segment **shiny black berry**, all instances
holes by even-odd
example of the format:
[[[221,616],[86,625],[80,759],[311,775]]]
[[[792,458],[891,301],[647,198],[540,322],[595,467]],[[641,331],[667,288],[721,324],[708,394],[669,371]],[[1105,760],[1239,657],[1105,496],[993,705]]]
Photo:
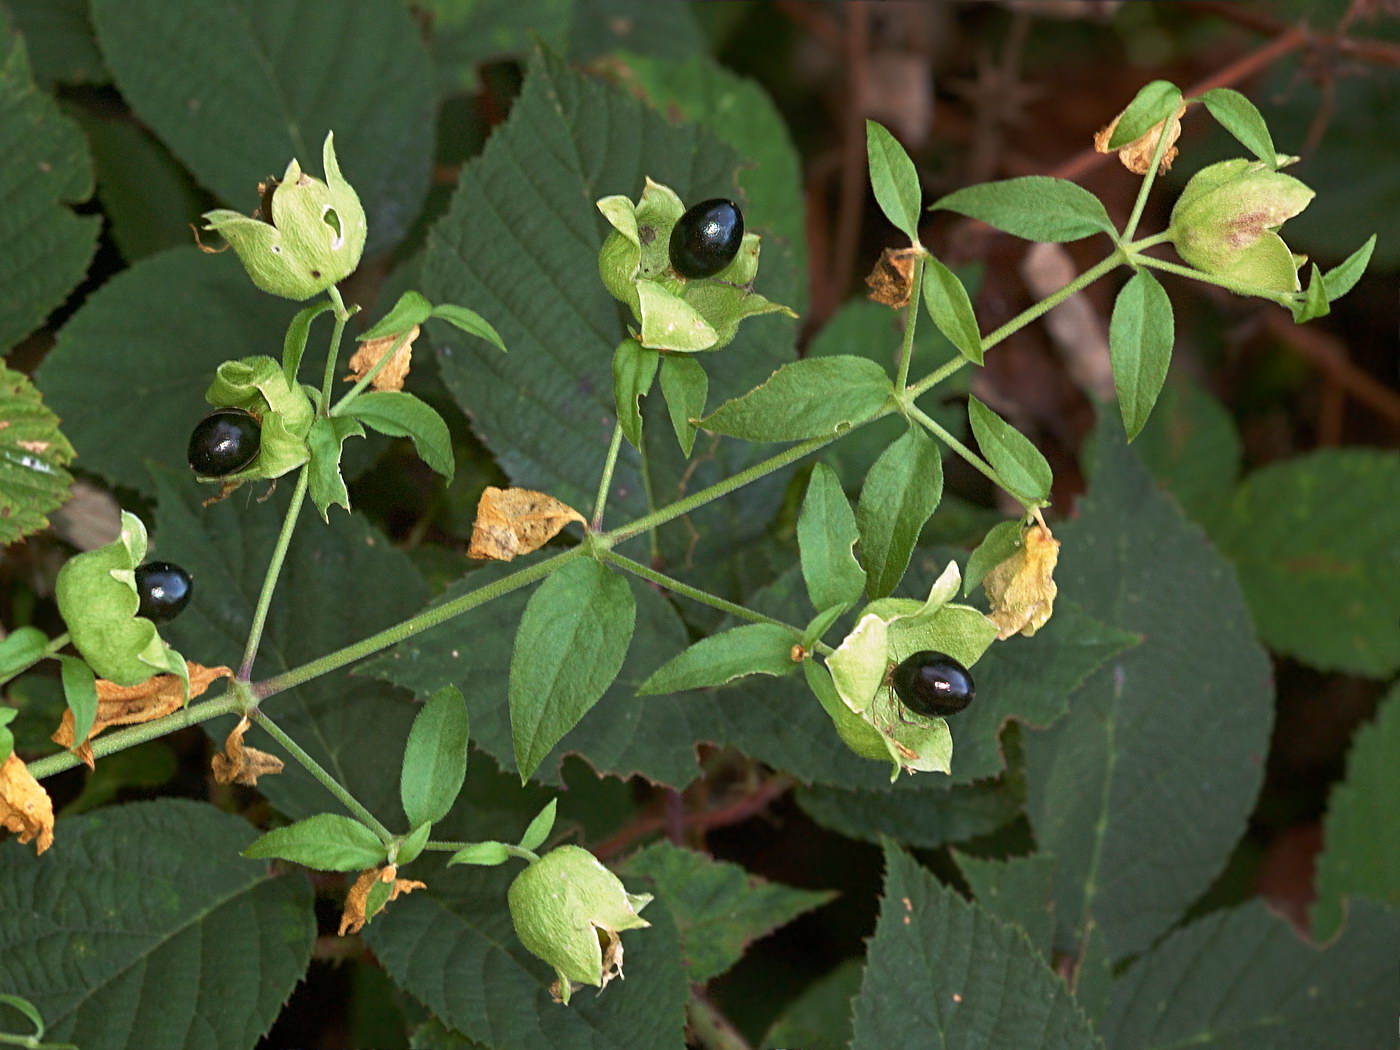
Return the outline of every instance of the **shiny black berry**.
[[[167,562],[151,562],[136,568],[135,581],[139,599],[138,616],[157,622],[167,621],[174,618],[188,605],[193,593],[192,579],[186,571],[178,566]]]
[[[902,703],[912,712],[929,717],[945,717],[961,711],[975,698],[975,687],[969,671],[962,664],[943,653],[927,650],[914,653],[895,667],[891,676],[891,684]]]
[[[188,447],[188,459],[191,467],[197,474],[208,477],[220,477],[237,472],[249,466],[257,458],[260,448],[260,423],[250,412],[236,408],[223,408],[210,413],[197,424],[191,435]]]
[[[703,278],[712,276],[727,267],[736,257],[744,236],[744,223],[742,213],[732,201],[716,198],[696,204],[684,213],[674,226],[669,243],[669,255],[672,267],[679,274],[688,278]]]

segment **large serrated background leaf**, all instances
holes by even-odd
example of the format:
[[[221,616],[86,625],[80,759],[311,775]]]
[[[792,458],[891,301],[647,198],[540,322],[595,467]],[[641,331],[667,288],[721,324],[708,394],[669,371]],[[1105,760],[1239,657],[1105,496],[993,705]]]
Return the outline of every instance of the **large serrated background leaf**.
[[[58,429],[58,418],[46,408],[39,393],[26,377],[0,365],[0,547],[47,526],[47,515],[66,500],[72,479],[64,468],[73,459],[74,451],[68,440]]]

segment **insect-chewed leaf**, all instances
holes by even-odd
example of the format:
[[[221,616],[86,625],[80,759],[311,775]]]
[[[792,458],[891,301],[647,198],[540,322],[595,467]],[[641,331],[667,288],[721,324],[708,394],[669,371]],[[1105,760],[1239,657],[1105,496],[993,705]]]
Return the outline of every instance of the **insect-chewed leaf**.
[[[534,552],[555,536],[570,522],[586,523],[586,519],[570,506],[544,493],[518,488],[502,489],[487,486],[480,499],[468,553],[469,558],[509,561],[518,555]]]

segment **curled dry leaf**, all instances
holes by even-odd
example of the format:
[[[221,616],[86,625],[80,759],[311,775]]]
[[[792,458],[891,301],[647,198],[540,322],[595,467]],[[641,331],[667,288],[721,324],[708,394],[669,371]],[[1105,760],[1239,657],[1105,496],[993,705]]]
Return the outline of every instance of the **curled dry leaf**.
[[[908,307],[913,290],[913,278],[915,262],[922,249],[912,248],[885,249],[875,267],[866,278],[866,283],[870,289],[869,298],[874,301],[897,309]]]
[[[365,915],[370,893],[376,883],[391,884],[388,901],[392,902],[401,894],[406,894],[421,888],[426,888],[426,884],[420,881],[396,878],[397,865],[387,864],[381,868],[364,870],[348,892],[338,932],[340,936],[359,933],[371,916]]]
[[[402,346],[375,376],[370,385],[377,390],[399,391],[403,389],[405,379],[410,370],[413,344],[420,332],[420,327],[415,325],[409,332]],[[350,374],[345,377],[345,381],[354,382],[362,379],[403,336],[403,332],[392,335],[366,340],[361,343],[349,361]]]
[[[575,509],[547,494],[519,488],[501,489],[487,486],[479,501],[468,556],[474,559],[512,560],[515,556],[535,551],[555,536],[570,522],[586,523],[586,519]]]
[[[281,773],[285,765],[282,760],[271,754],[243,745],[243,737],[250,725],[250,719],[245,715],[227,737],[223,751],[214,755],[211,764],[215,782],[222,784],[235,783],[250,786],[256,785],[259,776]]]
[[[1038,519],[1023,531],[1021,547],[1015,554],[988,572],[982,583],[991,607],[990,617],[998,627],[998,638],[1003,640],[1018,632],[1030,637],[1051,618],[1057,590],[1053,577],[1060,545],[1044,522]]]
[[[60,726],[50,737],[54,742],[72,751],[90,768],[94,767],[94,757],[90,741],[109,726],[148,722],[179,710],[185,703],[183,683],[177,675],[156,675],[134,686],[120,686],[104,679],[98,679],[96,683],[98,706],[92,729],[85,740],[75,744],[73,715],[71,710],[65,710]],[[216,679],[233,676],[232,670],[226,666],[209,668],[186,660],[190,699],[201,696]]]
[[[1108,144],[1121,117],[1121,112],[1116,118],[1094,135],[1094,149],[1100,153],[1116,152],[1125,167],[1136,174],[1144,174],[1148,171],[1162,132],[1165,121],[1156,124],[1140,137],[1117,149],[1110,149]],[[1184,102],[1179,107],[1172,125],[1172,131],[1160,164],[1159,174],[1169,170],[1179,152],[1175,144],[1180,135],[1182,126],[1181,117],[1185,114],[1186,106]]]
[[[51,800],[44,789],[29,772],[25,763],[12,752],[4,763],[0,765],[0,827],[18,834],[20,843],[27,843],[37,838],[35,854],[42,854],[53,843],[54,813]]]

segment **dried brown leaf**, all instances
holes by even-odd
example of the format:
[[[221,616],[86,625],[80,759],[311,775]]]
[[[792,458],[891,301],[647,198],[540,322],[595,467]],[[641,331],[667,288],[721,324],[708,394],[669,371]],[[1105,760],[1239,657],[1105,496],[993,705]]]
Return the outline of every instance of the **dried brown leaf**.
[[[480,499],[468,554],[470,558],[508,561],[519,555],[534,552],[555,536],[570,522],[586,523],[586,519],[575,509],[547,494],[519,488],[501,489],[487,486]]]
[[[413,344],[420,332],[420,327],[415,325],[410,331],[406,340],[400,348],[377,374],[369,385],[377,390],[402,391],[404,381],[410,370]],[[345,381],[354,382],[362,379],[403,336],[403,332],[392,335],[366,340],[361,343],[349,361],[350,374],[345,377]]]
[[[1129,170],[1137,174],[1144,174],[1148,171],[1162,132],[1165,121],[1156,124],[1140,137],[1117,149],[1110,149],[1108,144],[1121,117],[1121,112],[1112,122],[1094,135],[1094,149],[1100,153],[1116,152],[1122,164]],[[1182,125],[1181,118],[1187,108],[1184,102],[1180,106],[1173,122],[1171,135],[1161,161],[1159,173],[1168,171],[1179,152],[1175,144],[1181,133]]]
[[[215,782],[222,784],[235,783],[254,787],[261,775],[270,775],[282,772],[284,765],[282,760],[271,754],[243,745],[243,737],[250,725],[250,719],[245,715],[227,737],[223,751],[214,755],[211,764]]]
[[[1016,633],[1031,636],[1050,619],[1057,590],[1053,577],[1060,545],[1043,521],[1035,521],[1023,532],[1021,548],[1009,558],[988,572],[982,583],[991,608],[990,617],[998,627],[998,638],[1004,640]]]
[[[869,298],[878,303],[900,309],[908,306],[913,290],[913,278],[915,262],[921,250],[917,248],[906,248],[894,249],[886,248],[865,282],[870,289]]]
[[[25,763],[12,752],[4,763],[0,765],[0,827],[18,834],[20,843],[27,843],[37,838],[36,854],[42,854],[53,843],[54,813],[51,799],[30,773]]]
[[[420,881],[396,878],[397,865],[387,864],[381,868],[364,870],[348,892],[338,932],[340,936],[359,933],[370,917],[365,914],[370,891],[376,883],[392,883],[387,903],[397,899],[398,895],[410,893],[417,889],[426,888],[426,884]]]

